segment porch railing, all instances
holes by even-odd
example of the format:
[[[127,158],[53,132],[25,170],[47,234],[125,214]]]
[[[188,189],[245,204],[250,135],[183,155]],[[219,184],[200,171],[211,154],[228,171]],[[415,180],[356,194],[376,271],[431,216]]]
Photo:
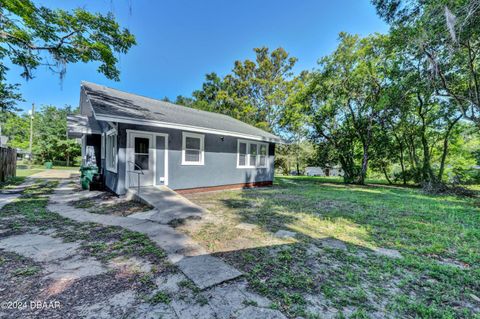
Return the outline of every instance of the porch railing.
[[[141,167],[137,164],[132,161],[128,161],[127,164],[132,164],[131,167],[133,167],[133,170],[129,170],[126,172],[137,174],[137,194],[139,197],[140,193],[140,175],[144,175],[144,173]],[[138,168],[138,170],[135,170],[135,168]]]

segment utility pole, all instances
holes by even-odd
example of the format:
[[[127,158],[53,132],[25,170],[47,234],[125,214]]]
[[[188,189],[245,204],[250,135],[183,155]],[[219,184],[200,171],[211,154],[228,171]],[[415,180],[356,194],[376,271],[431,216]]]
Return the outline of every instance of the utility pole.
[[[33,135],[33,122],[35,111],[35,105],[36,104],[32,103],[32,108],[30,112],[30,133],[29,148],[29,152],[30,160],[31,162],[33,158],[32,153]]]

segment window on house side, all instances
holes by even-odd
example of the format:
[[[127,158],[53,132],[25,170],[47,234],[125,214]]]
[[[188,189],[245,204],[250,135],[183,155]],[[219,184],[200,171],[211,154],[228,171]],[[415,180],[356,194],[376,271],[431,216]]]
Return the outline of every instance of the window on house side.
[[[204,165],[204,135],[197,134],[191,133],[183,133],[182,152],[182,165]]]
[[[250,166],[254,167],[257,166],[257,158],[258,154],[257,149],[258,148],[257,144],[250,144],[250,150],[249,154],[250,154],[249,162]]]
[[[118,171],[117,170],[117,133],[114,131],[110,132],[107,132],[106,139],[106,166],[107,170],[114,172]]]
[[[239,153],[238,160],[238,165],[239,167],[243,167],[246,166],[247,162],[247,143],[240,142],[239,144],[239,148],[238,153]]]
[[[237,150],[237,168],[263,168],[267,167],[268,145],[269,144],[258,142],[243,141],[239,140]]]
[[[267,145],[265,144],[260,144],[259,155],[259,159],[258,166],[261,167],[266,167],[267,149]]]

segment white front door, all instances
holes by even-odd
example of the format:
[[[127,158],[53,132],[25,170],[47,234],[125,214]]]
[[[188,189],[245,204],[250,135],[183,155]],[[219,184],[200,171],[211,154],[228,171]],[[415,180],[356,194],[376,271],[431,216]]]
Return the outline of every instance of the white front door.
[[[128,187],[137,187],[140,182],[140,186],[148,186],[154,184],[155,166],[155,159],[154,152],[155,148],[154,141],[154,134],[131,132],[128,135],[127,162],[127,174],[126,178]]]

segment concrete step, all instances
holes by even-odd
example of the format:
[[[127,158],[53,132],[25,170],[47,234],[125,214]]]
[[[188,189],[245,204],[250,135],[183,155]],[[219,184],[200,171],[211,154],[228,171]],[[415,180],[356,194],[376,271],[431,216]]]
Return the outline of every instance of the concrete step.
[[[179,194],[165,186],[145,186],[140,188],[140,192],[136,189],[130,189],[128,195],[136,197],[139,200],[153,207],[157,211],[155,212],[150,211],[148,212],[135,214],[129,217],[150,220],[163,224],[167,224],[174,220],[178,220],[190,218],[201,218],[204,212],[203,208],[193,203]]]

